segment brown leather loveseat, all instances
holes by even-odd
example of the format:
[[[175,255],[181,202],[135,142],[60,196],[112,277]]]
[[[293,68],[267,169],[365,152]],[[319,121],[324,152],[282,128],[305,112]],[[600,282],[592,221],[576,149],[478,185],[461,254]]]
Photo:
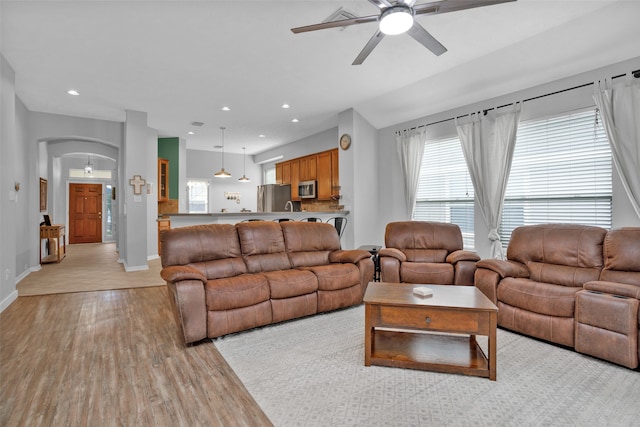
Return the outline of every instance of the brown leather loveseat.
[[[177,322],[181,327],[185,343],[190,343],[252,328],[349,306],[361,303],[366,286],[373,276],[374,266],[369,252],[362,250],[341,250],[339,237],[334,227],[326,223],[257,221],[235,224],[216,224],[193,226],[164,231],[161,236],[162,246],[162,277],[166,281]]]
[[[436,222],[416,221],[402,221],[387,224],[385,232],[385,248],[379,251],[379,258],[381,278],[382,282],[403,283],[448,284],[473,286],[475,266],[480,257],[474,252],[463,250],[463,240],[461,230],[456,224]]]
[[[608,231],[599,227],[564,224],[545,224],[515,228],[507,252],[507,260],[482,260],[477,263],[474,284],[498,306],[498,326],[572,348],[579,352],[592,355],[633,369],[638,367],[639,340],[640,258],[640,228],[630,228]]]

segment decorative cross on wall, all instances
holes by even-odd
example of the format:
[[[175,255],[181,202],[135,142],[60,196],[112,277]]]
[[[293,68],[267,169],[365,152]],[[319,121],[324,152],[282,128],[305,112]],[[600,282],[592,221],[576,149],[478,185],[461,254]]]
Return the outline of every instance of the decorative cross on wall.
[[[142,192],[142,187],[146,185],[146,180],[142,179],[140,175],[134,175],[133,179],[129,179],[129,184],[133,186],[134,188],[134,194],[139,196]]]

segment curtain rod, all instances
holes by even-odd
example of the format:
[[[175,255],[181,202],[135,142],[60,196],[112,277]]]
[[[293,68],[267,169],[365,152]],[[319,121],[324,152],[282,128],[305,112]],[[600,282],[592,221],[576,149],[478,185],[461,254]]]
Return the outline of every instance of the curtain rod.
[[[573,90],[589,86],[594,84],[594,82],[590,82],[572,87],[533,97],[521,101],[522,103],[538,99]],[[457,116],[453,117],[426,124],[421,125],[400,131],[395,131],[396,134],[434,125],[458,119],[470,115],[468,114],[464,114]],[[503,105],[482,110],[483,114],[486,115],[488,111],[505,107],[514,104],[514,102]],[[640,78],[640,69],[631,72],[634,78]],[[627,74],[621,74],[615,76],[611,78],[612,80],[618,78],[623,77]]]

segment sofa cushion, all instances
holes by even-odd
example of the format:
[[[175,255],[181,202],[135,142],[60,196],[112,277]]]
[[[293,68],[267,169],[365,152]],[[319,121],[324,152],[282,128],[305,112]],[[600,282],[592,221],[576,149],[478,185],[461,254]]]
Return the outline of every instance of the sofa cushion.
[[[527,265],[532,262],[569,266],[583,268],[596,268],[601,269],[603,265],[603,242],[607,231],[599,227],[567,224],[543,224],[537,225],[518,227],[513,231],[507,252],[507,258]]]
[[[303,222],[288,221],[280,224],[284,238],[286,250],[290,260],[292,267],[303,267],[329,264],[329,254],[333,251],[340,250],[340,242],[338,234],[333,226],[325,223]]]
[[[236,224],[243,258],[247,266],[249,272],[254,273],[290,269],[291,265],[288,257],[285,251],[284,239],[281,228],[279,223],[267,221],[251,221],[253,222],[240,223]]]
[[[530,279],[540,282],[572,287],[582,287],[587,282],[595,280],[600,276],[601,269],[597,268],[581,268],[573,266],[559,265],[536,262],[529,262],[527,265],[530,275]]]
[[[185,227],[167,230],[161,233],[162,248],[161,259],[163,267],[174,265],[187,265],[192,264],[210,278],[225,277],[246,272],[246,268],[241,257],[241,250],[236,229],[232,224],[209,224]],[[206,273],[207,269],[203,263],[209,262],[219,260],[232,265],[228,267],[221,267],[211,263],[209,271],[210,275]]]
[[[431,253],[427,252],[415,252],[416,260],[431,262],[443,262],[447,254],[456,250],[463,249],[463,244],[462,235],[458,226],[454,224],[435,222],[413,221],[402,221],[387,224],[385,232],[385,246],[388,248],[397,248],[407,253],[406,249],[445,249],[445,253],[441,261]]]
[[[268,301],[270,297],[270,291],[268,282],[264,276],[256,274],[244,274],[235,277],[209,280],[205,286],[206,302],[207,309],[215,311],[222,310],[229,310],[254,305],[264,301]]]
[[[411,262],[424,263],[445,263],[447,256],[449,252],[445,249],[406,249],[402,249],[407,258],[407,261]]]
[[[309,270],[317,277],[319,290],[334,290],[347,288],[356,285],[360,285],[360,273],[358,267],[354,264],[348,264],[335,264],[320,266],[306,267],[305,270]]]
[[[542,224],[537,225],[518,227],[513,231],[507,252],[507,259],[527,265],[530,271],[530,278],[534,281],[570,286],[581,287],[586,281],[597,280],[604,263],[603,252],[603,242],[607,231],[599,227],[568,224]]]
[[[409,283],[442,284],[453,284],[454,278],[454,269],[453,265],[446,263],[431,263],[405,262],[400,265],[400,277],[402,282]]]
[[[315,292],[318,288],[318,281],[315,275],[308,271],[303,271],[302,270],[288,270],[267,272],[263,273],[269,284],[271,295],[271,299],[280,299],[303,295]]]
[[[498,300],[508,305],[529,311],[549,316],[564,317],[574,317],[575,295],[582,288],[574,287],[560,286],[553,284],[539,282],[524,278],[506,278],[501,281],[497,291]]]

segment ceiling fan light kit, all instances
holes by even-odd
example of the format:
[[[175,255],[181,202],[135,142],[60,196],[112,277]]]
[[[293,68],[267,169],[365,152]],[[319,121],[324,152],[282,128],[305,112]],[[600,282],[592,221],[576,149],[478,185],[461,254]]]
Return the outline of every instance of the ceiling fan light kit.
[[[361,65],[385,35],[394,35],[406,33],[437,56],[442,54],[448,50],[421,25],[413,19],[417,15],[434,15],[516,1],[518,0],[446,0],[434,1],[416,5],[416,0],[370,0],[368,1],[380,9],[380,14],[362,17],[356,17],[325,22],[290,29],[295,34],[331,28],[343,28],[348,26],[373,22],[378,22],[379,27],[355,59],[352,65]]]
[[[398,5],[387,8],[380,15],[379,27],[380,31],[386,35],[396,35],[404,33],[412,27],[414,22],[413,15],[414,17],[414,12],[411,7],[404,5]]]

